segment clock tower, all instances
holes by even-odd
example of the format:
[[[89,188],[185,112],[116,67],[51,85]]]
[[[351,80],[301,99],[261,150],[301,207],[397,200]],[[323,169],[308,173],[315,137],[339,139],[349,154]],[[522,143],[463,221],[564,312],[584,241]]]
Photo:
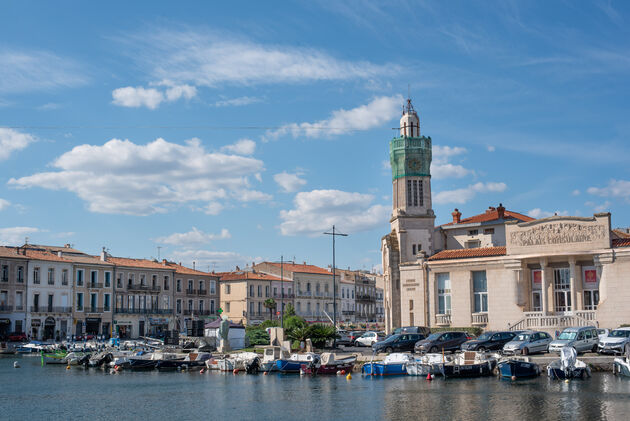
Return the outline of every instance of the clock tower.
[[[386,331],[390,334],[396,327],[407,326],[431,326],[428,311],[428,293],[426,266],[426,259],[433,254],[433,239],[435,215],[432,208],[430,167],[432,158],[432,138],[421,135],[419,118],[409,98],[403,108],[398,136],[390,140],[389,147],[393,192],[392,197],[393,207],[390,222],[391,232],[382,238],[381,245],[384,279],[385,311]]]

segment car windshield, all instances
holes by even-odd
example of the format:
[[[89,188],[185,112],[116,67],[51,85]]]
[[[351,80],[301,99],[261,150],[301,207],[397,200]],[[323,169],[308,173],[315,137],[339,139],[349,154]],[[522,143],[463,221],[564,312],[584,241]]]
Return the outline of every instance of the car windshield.
[[[572,340],[576,338],[577,332],[571,331],[564,331],[559,335],[558,339],[561,340]]]
[[[615,330],[611,332],[609,336],[614,337],[630,337],[630,330]]]
[[[393,335],[389,337],[388,337],[381,342],[390,342],[394,341],[399,338],[399,335]]]
[[[528,341],[530,337],[530,334],[520,334],[513,338],[514,341]]]
[[[484,333],[479,336],[479,337],[475,339],[481,341],[486,341],[490,339],[492,335],[492,333],[488,332],[489,333]]]
[[[426,338],[426,339],[430,341],[436,340],[443,334],[439,333],[434,333],[430,335]]]
[[[361,337],[370,337],[374,336],[374,333],[370,332],[366,332],[368,333],[364,333]]]

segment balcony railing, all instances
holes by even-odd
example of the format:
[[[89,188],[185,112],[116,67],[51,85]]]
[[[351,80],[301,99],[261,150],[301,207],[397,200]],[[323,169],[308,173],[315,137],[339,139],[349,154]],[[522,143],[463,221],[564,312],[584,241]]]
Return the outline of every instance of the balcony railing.
[[[22,311],[24,310],[24,306],[22,305],[15,305],[15,311]]]
[[[196,293],[195,289],[186,289],[186,294],[190,295],[194,295]]]
[[[375,297],[367,294],[357,294],[356,296],[356,300],[365,301],[375,301],[376,299]]]
[[[187,310],[183,310],[183,315],[188,316],[208,316],[214,314],[209,310],[191,310],[185,309]]]
[[[486,313],[473,313],[472,316],[472,324],[475,325],[487,325],[488,323],[488,314]]]
[[[207,290],[203,289],[199,289],[198,291],[197,289],[197,294],[200,295],[205,295],[207,294]]]
[[[312,296],[312,292],[310,291],[298,291],[297,294],[298,297],[310,297]]]
[[[524,312],[524,317],[520,320],[509,327],[510,330],[536,329],[556,329],[574,326],[582,326],[597,325],[596,318],[596,310],[579,310],[579,311],[563,313],[543,315],[543,312]]]
[[[29,310],[33,313],[59,313],[64,314],[73,312],[72,311],[72,307],[68,307],[46,306],[31,306]]]
[[[162,287],[158,286],[154,286],[138,284],[127,285],[127,290],[130,291],[141,291],[156,292],[160,292]]]
[[[122,308],[118,308],[114,311],[118,314],[159,314],[168,315],[173,314],[173,309],[134,309]]]
[[[95,283],[89,282],[85,285],[89,288],[103,288],[103,283],[93,282]]]
[[[273,294],[273,298],[282,299],[282,298],[287,299],[293,298],[296,296],[292,293],[285,293],[284,296],[284,298],[281,294],[277,293],[275,294]]]
[[[89,313],[101,313],[104,311],[103,307],[86,307],[84,310],[84,312]]]
[[[355,314],[355,311],[353,310],[342,310],[342,314],[345,315],[351,315]]]
[[[13,310],[13,306],[8,305],[4,304],[0,304],[0,312],[9,312]]]
[[[436,314],[436,324],[439,325],[450,325],[451,323],[451,314]]]

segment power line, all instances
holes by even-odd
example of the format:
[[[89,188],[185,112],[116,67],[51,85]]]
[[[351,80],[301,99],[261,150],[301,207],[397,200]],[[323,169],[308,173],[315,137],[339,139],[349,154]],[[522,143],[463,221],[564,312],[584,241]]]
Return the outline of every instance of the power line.
[[[183,129],[223,130],[271,130],[286,129],[291,132],[291,128],[286,126],[214,126],[204,125],[182,126],[146,125],[111,125],[107,126],[93,125],[51,125],[47,126],[31,125],[12,125],[10,126],[0,126],[0,128],[10,129],[49,130],[86,129],[174,129],[178,130]],[[299,126],[295,129],[300,130],[334,131],[355,132],[360,131],[364,131],[365,129],[343,127],[309,127],[304,129]]]

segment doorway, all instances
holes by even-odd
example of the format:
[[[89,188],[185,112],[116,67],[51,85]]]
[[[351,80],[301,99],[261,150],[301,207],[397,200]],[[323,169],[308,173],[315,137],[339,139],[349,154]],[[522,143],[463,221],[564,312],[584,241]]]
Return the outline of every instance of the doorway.
[[[572,311],[570,284],[570,272],[569,268],[559,268],[554,270],[554,289],[555,307],[555,311],[560,313]]]
[[[139,321],[139,336],[144,336],[145,334],[145,322],[143,321]]]
[[[55,335],[55,319],[51,317],[49,317],[45,319],[44,326],[44,333],[43,340],[53,339]]]

